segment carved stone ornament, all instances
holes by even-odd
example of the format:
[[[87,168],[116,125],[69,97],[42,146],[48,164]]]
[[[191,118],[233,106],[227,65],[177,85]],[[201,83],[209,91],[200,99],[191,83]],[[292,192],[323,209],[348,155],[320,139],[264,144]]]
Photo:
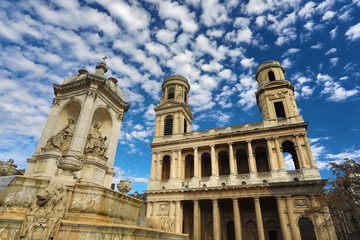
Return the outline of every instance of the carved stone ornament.
[[[90,97],[94,98],[97,97],[97,92],[94,90],[88,90],[87,92],[87,96]]]
[[[23,175],[23,173],[15,168],[17,168],[17,165],[14,164],[14,160],[12,159],[10,159],[6,162],[0,161],[0,176],[8,176],[19,175]]]
[[[85,149],[85,153],[88,154],[101,157],[107,159],[106,154],[108,149],[105,143],[107,139],[107,137],[106,136],[102,137],[101,132],[99,131],[102,126],[101,122],[96,122],[90,130],[88,135]]]
[[[63,183],[55,182],[50,182],[48,186],[36,195],[30,208],[26,215],[24,222],[23,221],[22,231],[20,235],[20,239],[27,240],[44,240],[53,239],[62,219],[64,219],[65,215],[66,205],[66,189]]]
[[[72,175],[73,172],[81,170],[83,168],[84,162],[81,156],[75,156],[68,154],[69,155],[65,154],[67,155],[63,155],[63,157],[58,159],[56,163],[58,168],[62,169],[64,171],[64,175]]]
[[[73,118],[69,117],[68,120],[68,124],[60,131],[55,135],[50,137],[47,142],[43,148],[41,148],[43,152],[50,151],[54,151],[67,152],[69,149],[70,145],[73,135],[75,127],[75,122]]]
[[[295,207],[308,207],[308,203],[306,199],[295,199],[294,202]]]
[[[117,114],[117,119],[121,121],[122,121],[124,117],[124,113],[122,112],[121,112]]]
[[[173,218],[170,218],[166,216],[163,216],[159,217],[150,217],[146,219],[146,221],[145,226],[148,228],[160,229],[161,230],[173,232],[175,231],[175,222]]]
[[[61,101],[60,98],[53,98],[53,104],[52,102],[53,106],[59,106]]]
[[[117,187],[120,192],[124,194],[127,194],[132,188],[132,184],[130,180],[120,180],[119,184],[117,184]]]

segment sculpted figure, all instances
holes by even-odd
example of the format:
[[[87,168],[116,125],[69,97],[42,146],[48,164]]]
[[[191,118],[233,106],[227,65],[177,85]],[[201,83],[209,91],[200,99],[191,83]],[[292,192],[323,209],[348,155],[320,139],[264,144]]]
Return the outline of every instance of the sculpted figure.
[[[59,151],[66,152],[69,148],[72,137],[74,132],[75,126],[75,122],[70,116],[68,119],[68,123],[65,127],[64,129],[63,129],[55,135],[49,138],[49,139],[46,144],[42,149],[42,151],[56,150]]]
[[[164,216],[162,217],[150,217],[146,219],[146,223],[145,224],[147,228],[151,228],[160,229],[165,231],[169,231],[174,232],[175,230],[175,224],[174,219],[169,218],[169,217]]]
[[[99,122],[97,122],[90,130],[88,135],[87,140],[85,151],[86,153],[90,153],[95,155],[105,157],[107,150],[107,146],[106,148],[105,142],[107,139],[107,137],[102,137],[101,132],[99,131],[102,126],[103,125]]]
[[[0,161],[0,176],[8,176],[19,175],[23,175],[22,170],[17,170],[17,165],[14,164],[14,160],[12,159],[10,159],[6,162]]]
[[[61,220],[65,217],[66,203],[66,189],[64,185],[60,183],[49,183],[49,185],[39,193],[37,195],[30,209],[27,213],[24,221],[20,239],[27,240],[44,240],[53,239]]]

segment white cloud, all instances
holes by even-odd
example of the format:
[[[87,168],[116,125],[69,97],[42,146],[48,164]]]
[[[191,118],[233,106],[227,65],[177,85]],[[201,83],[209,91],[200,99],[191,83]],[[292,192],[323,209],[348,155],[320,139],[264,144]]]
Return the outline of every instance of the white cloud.
[[[304,7],[299,10],[298,14],[299,16],[304,18],[306,19],[311,18],[315,11],[314,12],[315,3],[311,1],[310,1],[306,3]]]
[[[246,6],[246,12],[249,14],[260,14],[267,10],[268,8],[267,3],[262,0],[250,0],[248,4]]]
[[[181,22],[181,26],[184,31],[187,32],[193,33],[197,31],[198,27],[194,19],[195,14],[191,13],[190,12],[188,8],[184,5],[179,5],[177,2],[161,1],[159,3],[159,8],[158,12],[159,16],[163,19],[168,19],[168,18],[177,20]]]
[[[350,27],[346,32],[345,35],[348,37],[346,38],[353,41],[356,40],[360,38],[360,23],[359,23],[355,25]]]
[[[317,43],[317,44],[311,46],[310,48],[313,49],[321,49],[322,48],[322,44],[321,43]]]
[[[240,64],[245,68],[252,68],[256,66],[257,64],[258,63],[254,62],[254,58],[245,58],[245,57],[241,59]]]
[[[250,23],[250,19],[249,18],[241,17],[237,17],[234,21],[233,25],[235,29],[236,28],[248,28]]]
[[[216,72],[220,71],[223,67],[224,66],[220,64],[215,60],[212,61],[208,64],[203,64],[201,67],[202,70],[210,72]]]
[[[322,18],[323,21],[326,21],[331,19],[335,16],[336,12],[332,11],[329,11],[325,12],[325,13]]]
[[[157,39],[161,42],[165,44],[168,44],[174,42],[176,32],[171,31],[166,29],[162,29],[160,30],[156,33],[156,35]]]
[[[266,22],[266,20],[264,16],[258,16],[255,21],[256,24],[260,27],[264,26]]]
[[[337,49],[336,48],[332,48],[326,52],[325,55],[327,55],[337,52]]]
[[[206,26],[211,26],[228,21],[227,12],[224,5],[219,3],[217,0],[203,0],[201,6],[202,4],[203,11],[201,17],[201,19]]]
[[[360,149],[355,150],[353,149],[340,153],[336,154],[328,154],[327,153],[326,158],[334,159],[337,160],[342,161],[346,158],[356,160],[360,159]]]
[[[291,58],[287,58],[283,60],[281,64],[284,68],[291,68],[293,64],[290,59]]]
[[[336,66],[339,60],[339,58],[337,57],[333,58],[332,59],[331,57],[330,62],[332,66],[332,67]]]
[[[332,77],[330,75],[324,74],[324,75],[319,73],[317,76],[317,80],[322,83],[324,89],[320,92],[325,95],[329,95],[326,99],[330,101],[333,101],[338,102],[346,100],[346,99],[355,95],[360,91],[355,88],[356,89],[347,90],[343,87],[339,83],[334,81]]]
[[[329,32],[332,40],[335,39],[335,38],[337,34],[337,32],[338,26],[336,27]]]

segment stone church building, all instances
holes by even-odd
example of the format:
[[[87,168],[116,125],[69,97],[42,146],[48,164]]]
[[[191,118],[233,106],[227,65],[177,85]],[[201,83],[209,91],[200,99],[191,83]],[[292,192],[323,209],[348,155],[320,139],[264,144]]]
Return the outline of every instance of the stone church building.
[[[319,228],[330,215],[305,216],[304,211],[309,207],[317,204],[314,197],[317,190],[323,184],[310,147],[307,132],[308,124],[299,113],[294,95],[294,86],[284,78],[285,71],[278,61],[267,61],[258,66],[255,77],[259,85],[256,94],[256,98],[263,120],[258,122],[191,132],[193,116],[188,103],[190,84],[186,78],[176,75],[167,77],[162,84],[162,97],[160,102],[154,109],[156,113],[155,133],[152,144],[152,156],[151,173],[147,192],[147,217],[166,218],[173,222],[175,232],[189,234],[190,239],[198,240],[203,239],[250,239],[268,240],[283,239],[287,240],[314,239],[337,239],[333,228]],[[286,169],[284,154],[291,154],[295,170]]]

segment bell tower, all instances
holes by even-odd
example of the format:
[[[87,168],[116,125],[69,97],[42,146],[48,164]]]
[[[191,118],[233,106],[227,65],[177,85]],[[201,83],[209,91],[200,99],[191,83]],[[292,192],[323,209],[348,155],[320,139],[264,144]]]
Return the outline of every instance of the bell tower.
[[[269,120],[294,117],[299,115],[298,109],[295,101],[294,92],[294,86],[289,81],[285,80],[284,73],[286,72],[279,62],[274,60],[270,60],[263,63],[258,66],[255,77],[259,85],[256,94],[257,105],[258,105],[262,115],[263,120]]]
[[[178,75],[173,75],[166,78],[165,79],[162,85],[162,95],[160,103],[154,109],[156,113],[156,121],[154,139],[154,143],[157,137],[161,137],[168,136],[185,133],[191,131],[191,121],[193,120],[193,116],[190,107],[188,103],[188,96],[190,88],[190,84],[186,78]]]

